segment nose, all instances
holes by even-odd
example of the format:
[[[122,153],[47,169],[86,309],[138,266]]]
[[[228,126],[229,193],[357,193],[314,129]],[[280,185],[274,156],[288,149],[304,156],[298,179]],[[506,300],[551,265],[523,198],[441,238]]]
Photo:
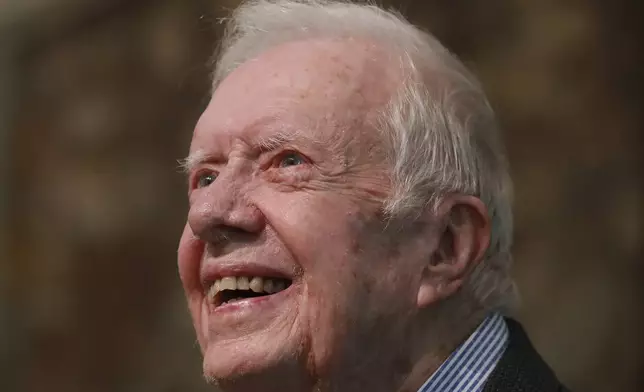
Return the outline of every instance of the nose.
[[[200,190],[198,195],[191,205],[188,217],[188,223],[194,235],[208,243],[216,243],[228,237],[231,233],[258,234],[265,228],[265,217],[259,209],[245,196],[242,181],[221,176],[217,180],[204,189]]]

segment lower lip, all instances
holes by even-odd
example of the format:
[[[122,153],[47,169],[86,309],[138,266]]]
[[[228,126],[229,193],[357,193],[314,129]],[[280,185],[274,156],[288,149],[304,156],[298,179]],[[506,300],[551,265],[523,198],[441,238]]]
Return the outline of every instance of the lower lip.
[[[277,293],[258,297],[254,297],[241,300],[216,306],[215,304],[209,303],[208,306],[210,313],[219,315],[233,312],[257,310],[268,307],[275,306],[281,301],[285,300],[291,293],[294,289],[294,285],[293,283],[287,288]]]

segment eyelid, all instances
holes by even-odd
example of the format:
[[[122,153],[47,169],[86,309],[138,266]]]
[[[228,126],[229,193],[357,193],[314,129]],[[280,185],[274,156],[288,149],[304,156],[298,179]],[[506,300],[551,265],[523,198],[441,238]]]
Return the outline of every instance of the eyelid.
[[[274,167],[278,167],[279,161],[289,154],[294,154],[300,156],[306,164],[312,164],[312,160],[305,154],[297,150],[288,148],[290,149],[285,149],[273,155],[270,160],[270,166]]]
[[[196,168],[189,173],[188,182],[189,190],[191,191],[199,188],[197,183],[201,174],[214,174],[216,178],[220,172],[211,167],[207,167]]]

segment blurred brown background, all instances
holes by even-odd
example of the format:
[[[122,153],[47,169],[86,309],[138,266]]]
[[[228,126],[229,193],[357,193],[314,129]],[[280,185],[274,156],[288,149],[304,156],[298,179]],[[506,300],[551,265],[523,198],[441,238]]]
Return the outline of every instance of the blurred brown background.
[[[184,304],[175,265],[175,250],[186,210],[185,188],[175,160],[186,154],[192,127],[208,99],[208,61],[221,28],[214,22],[238,1],[122,0],[5,0],[0,2],[0,303],[0,391],[206,391],[200,376],[200,358]],[[391,1],[415,22],[430,29],[480,75],[505,131],[516,188],[516,276],[524,298],[521,316],[538,348],[567,383],[578,391],[644,391],[644,295],[642,153],[644,52],[642,18],[637,1],[471,0]]]

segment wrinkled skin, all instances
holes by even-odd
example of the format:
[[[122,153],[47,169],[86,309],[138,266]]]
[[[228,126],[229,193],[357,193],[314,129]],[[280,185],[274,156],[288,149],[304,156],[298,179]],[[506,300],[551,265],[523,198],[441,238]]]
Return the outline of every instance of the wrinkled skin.
[[[192,156],[203,157],[189,169],[189,214],[179,248],[179,269],[204,362],[204,374],[226,390],[280,391],[331,390],[398,390],[412,366],[418,315],[426,264],[439,244],[438,226],[429,222],[408,230],[388,229],[381,213],[382,203],[390,190],[388,167],[378,133],[370,123],[391,97],[401,77],[386,53],[369,44],[332,40],[294,42],[281,45],[240,66],[220,84],[196,127],[190,149]],[[249,309],[217,315],[208,304],[199,275],[205,265],[253,261],[286,271],[293,280],[289,295],[274,306],[260,311]],[[262,142],[283,132],[292,135],[266,147]]]

